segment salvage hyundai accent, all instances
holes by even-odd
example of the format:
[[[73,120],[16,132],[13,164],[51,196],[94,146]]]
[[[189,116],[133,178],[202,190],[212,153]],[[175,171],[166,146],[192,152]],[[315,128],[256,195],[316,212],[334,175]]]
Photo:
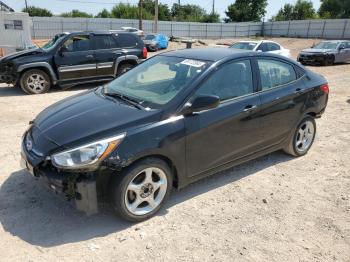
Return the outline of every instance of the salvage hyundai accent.
[[[315,118],[320,117],[326,108],[329,90],[325,78],[310,71],[290,59],[271,54],[217,48],[213,49],[190,49],[169,52],[153,57],[106,85],[61,101],[45,109],[31,123],[22,140],[22,164],[34,176],[42,179],[55,190],[64,193],[67,197],[76,201],[77,208],[91,214],[97,212],[98,200],[108,195],[115,210],[123,218],[132,221],[141,221],[154,215],[166,201],[173,187],[181,188],[199,179],[260,156],[281,149],[294,156],[306,155],[314,140],[316,132]]]

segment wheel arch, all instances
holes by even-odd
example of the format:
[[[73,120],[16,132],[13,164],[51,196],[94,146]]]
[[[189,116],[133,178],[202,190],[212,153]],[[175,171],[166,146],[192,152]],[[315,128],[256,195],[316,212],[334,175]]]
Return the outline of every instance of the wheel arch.
[[[23,74],[29,70],[38,69],[36,70],[41,70],[48,74],[53,85],[57,83],[57,77],[54,72],[50,64],[49,64],[45,62],[39,62],[37,63],[32,63],[19,66],[18,71],[18,72],[20,76],[19,78],[21,78]]]

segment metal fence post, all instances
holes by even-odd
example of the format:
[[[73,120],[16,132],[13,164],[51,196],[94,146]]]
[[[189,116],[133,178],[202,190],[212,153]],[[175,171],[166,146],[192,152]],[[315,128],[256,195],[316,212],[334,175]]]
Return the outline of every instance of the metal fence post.
[[[348,22],[348,20],[345,20],[344,25],[342,36],[343,40],[345,38],[345,34]]]
[[[237,25],[235,25],[235,36],[234,36],[236,39],[237,35]]]
[[[208,24],[206,22],[206,40],[208,37]]]
[[[33,17],[31,18],[33,27],[32,26],[33,35],[33,39],[36,39],[35,26],[34,18]]]
[[[325,29],[327,21],[328,20],[324,20],[323,29],[322,30],[322,34],[321,38],[324,38]]]
[[[221,40],[223,37],[223,23],[221,23],[221,27],[220,36]]]
[[[271,31],[270,36],[271,38],[273,35],[273,31],[274,21],[273,20],[271,26],[271,30],[270,33]]]
[[[191,25],[189,22],[188,27],[188,35],[190,38],[191,34]]]
[[[64,18],[61,18],[61,32],[64,32],[63,25],[64,21],[63,23],[64,19],[63,21]]]
[[[287,37],[289,37],[290,33],[290,27],[291,21],[289,20],[287,32]]]
[[[173,36],[173,24],[174,23],[170,22],[170,28],[171,34],[169,35]]]
[[[110,22],[110,30],[112,30],[112,19]]]
[[[248,26],[248,37],[250,37],[250,23]]]
[[[307,38],[309,38],[309,33],[311,24],[311,20],[309,20],[307,34]]]

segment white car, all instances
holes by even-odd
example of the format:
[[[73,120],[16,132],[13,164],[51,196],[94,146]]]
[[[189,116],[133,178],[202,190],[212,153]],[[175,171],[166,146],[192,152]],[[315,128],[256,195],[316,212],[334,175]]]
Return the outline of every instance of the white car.
[[[121,27],[122,30],[125,31],[136,34],[137,35],[141,37],[145,36],[144,35],[144,32],[143,31],[136,28],[130,27]]]
[[[290,58],[290,50],[286,49],[276,42],[263,40],[264,41],[240,41],[233,44],[230,48],[255,51],[261,52],[265,52],[277,54]]]

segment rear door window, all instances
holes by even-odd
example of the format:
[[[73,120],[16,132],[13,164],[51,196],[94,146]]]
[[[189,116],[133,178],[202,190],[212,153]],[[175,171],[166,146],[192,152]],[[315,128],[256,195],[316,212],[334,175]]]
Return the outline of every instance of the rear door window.
[[[130,34],[118,34],[116,35],[117,41],[119,46],[123,48],[134,47],[138,45],[138,44],[137,40],[135,36]]]
[[[280,46],[274,43],[267,43],[267,50],[270,51],[275,51],[280,50]]]
[[[268,59],[258,59],[258,64],[260,75],[262,90],[266,90],[275,87],[287,84],[296,80],[297,76],[293,66],[291,64],[276,60]]]
[[[93,39],[94,39],[94,45],[96,50],[105,49],[111,49],[119,47],[117,45],[117,43],[115,39],[114,39],[112,35],[95,35]]]

